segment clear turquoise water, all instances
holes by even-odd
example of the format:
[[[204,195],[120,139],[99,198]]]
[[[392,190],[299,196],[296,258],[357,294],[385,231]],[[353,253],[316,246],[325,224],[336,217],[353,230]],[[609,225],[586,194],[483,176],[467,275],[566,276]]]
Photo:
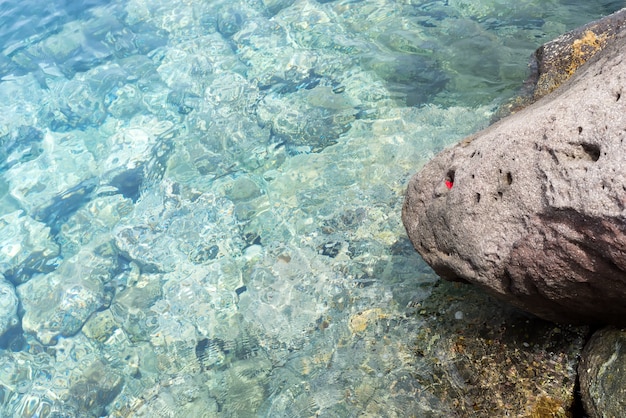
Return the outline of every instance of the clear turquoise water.
[[[412,353],[412,336],[423,322],[410,308],[428,296],[436,277],[412,250],[401,225],[400,210],[405,182],[436,152],[487,125],[499,105],[514,96],[527,74],[527,60],[535,48],[565,31],[623,7],[623,1],[540,1],[470,0],[426,1],[294,1],[290,0],[70,2],[55,0],[45,6],[33,1],[0,2],[0,398],[0,416],[299,417],[449,416],[453,411],[413,378],[423,365]]]

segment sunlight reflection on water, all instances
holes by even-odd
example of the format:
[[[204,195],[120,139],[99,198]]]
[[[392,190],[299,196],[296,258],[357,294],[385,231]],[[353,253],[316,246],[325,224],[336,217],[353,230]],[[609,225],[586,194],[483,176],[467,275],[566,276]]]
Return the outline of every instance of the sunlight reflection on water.
[[[537,46],[572,27],[617,9],[618,2],[593,2],[575,7],[565,1],[292,1],[288,0],[176,2],[135,0],[127,2],[29,2],[0,2],[0,174],[0,298],[1,416],[410,416],[448,416],[454,409],[417,382],[414,372],[429,360],[413,355],[413,336],[424,321],[410,307],[429,296],[437,278],[415,253],[402,230],[400,215],[403,188],[410,175],[439,150],[486,125],[499,105],[514,95],[525,78],[527,58]]]

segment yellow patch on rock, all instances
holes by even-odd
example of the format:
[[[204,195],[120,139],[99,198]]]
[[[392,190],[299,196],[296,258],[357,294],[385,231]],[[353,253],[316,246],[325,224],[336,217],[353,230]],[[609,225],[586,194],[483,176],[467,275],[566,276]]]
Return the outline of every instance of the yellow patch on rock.
[[[573,41],[571,46],[572,50],[572,54],[570,63],[567,69],[567,73],[571,76],[576,70],[598,52],[603,49],[606,44],[608,37],[606,33],[598,35],[591,30],[586,30],[581,37]]]
[[[367,329],[368,325],[380,319],[388,318],[387,314],[383,313],[382,309],[378,308],[373,308],[354,314],[350,317],[348,325],[350,330],[353,334],[363,333]]]

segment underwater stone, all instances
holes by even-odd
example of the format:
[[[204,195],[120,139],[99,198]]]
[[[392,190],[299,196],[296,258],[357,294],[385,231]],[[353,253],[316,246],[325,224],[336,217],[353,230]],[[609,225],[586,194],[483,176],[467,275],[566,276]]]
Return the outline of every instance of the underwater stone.
[[[223,108],[218,111],[225,117],[229,109],[244,113],[249,112],[259,98],[259,90],[241,75],[236,73],[225,73],[213,75],[211,82],[205,90],[205,99],[218,110],[222,106],[228,106],[228,108]]]
[[[121,119],[127,119],[145,110],[145,106],[143,102],[143,95],[139,87],[133,84],[125,84],[111,90],[106,97],[105,104],[109,113],[114,117]]]
[[[230,200],[207,193],[185,196],[180,190],[180,185],[166,183],[162,185],[164,189],[155,189],[143,195],[135,207],[134,213],[116,227],[116,244],[120,251],[147,271],[169,272],[179,267],[181,263],[191,263],[199,248],[208,248],[219,243],[219,248],[226,253],[239,253],[243,247],[234,213],[234,205]],[[168,197],[164,199],[161,193]]]
[[[7,400],[7,404],[0,411],[3,415],[8,417],[29,416],[48,417],[52,416],[66,418],[78,416],[76,410],[58,401],[58,397],[49,390],[39,389],[41,390],[33,391],[23,394],[10,394],[14,395]]]
[[[482,417],[508,416],[529,417],[572,417],[576,386],[576,366],[590,327],[557,326],[553,323],[529,316],[513,307],[502,303],[474,287],[438,280],[429,296],[413,306],[424,321],[415,330],[412,347],[418,366],[410,370],[417,380],[419,387],[429,387],[430,395],[455,412],[435,416]],[[464,313],[460,319],[457,312]]]
[[[39,129],[29,126],[23,125],[0,137],[0,172],[17,164],[26,163],[38,157],[42,151],[41,143],[43,139],[43,134]]]
[[[246,73],[249,80],[256,80],[261,88],[268,88],[274,84],[277,77],[278,81],[284,77],[284,72],[287,71],[297,51],[291,43],[283,26],[271,20],[258,18],[246,21],[242,29],[232,36],[232,40],[236,45],[239,59],[247,65]]]
[[[237,289],[243,285],[242,278],[238,270],[240,266],[237,262],[226,259],[206,265],[182,265],[177,271],[169,273],[164,277],[163,294],[163,300],[157,303],[160,307],[154,306],[152,310],[158,314],[158,322],[161,329],[168,329],[168,333],[173,340],[182,342],[190,338],[197,339],[202,337],[219,338],[223,340],[234,341],[241,329],[238,323],[240,319],[239,312]],[[153,344],[162,345],[163,343],[160,338],[153,337]],[[159,312],[164,308],[177,313],[173,315],[169,312]],[[215,306],[219,306],[220,310],[215,310]],[[177,362],[186,361],[181,359]]]
[[[131,199],[135,203],[140,196],[141,188],[145,178],[145,172],[143,164],[138,166],[116,174],[111,180],[109,184],[117,190],[123,197]]]
[[[180,90],[180,86],[184,86],[188,89],[187,94],[201,97],[207,81],[215,73],[240,72],[244,74],[246,70],[228,42],[218,32],[196,38],[179,44],[168,49],[157,70],[163,81],[173,90]],[[196,103],[201,101],[196,99]]]
[[[218,12],[217,22],[217,26],[218,32],[228,39],[230,37],[240,30],[245,20],[245,17],[243,13],[231,7],[227,7]]]
[[[96,243],[107,242],[110,238],[110,232],[121,219],[132,211],[133,202],[119,194],[99,196],[88,202],[69,217],[59,229],[57,236],[57,242],[61,243],[65,257],[69,257],[80,251],[80,247]],[[117,256],[116,247],[107,248],[106,244],[101,248],[113,256]]]
[[[46,131],[42,142],[43,152],[35,159],[26,164],[19,164],[12,167],[4,174],[10,186],[11,196],[18,201],[21,206],[31,216],[35,217],[35,212],[40,211],[54,204],[55,198],[59,198],[64,193],[68,196],[87,184],[89,180],[93,178],[97,170],[97,164],[86,144],[90,141],[90,133],[77,130],[71,132],[62,133]]]
[[[80,415],[87,414],[90,416],[106,416],[106,408],[113,399],[118,395],[122,388],[124,383],[124,378],[109,365],[99,360],[96,360],[82,370],[80,376],[76,380],[72,381],[68,391],[69,397],[67,403],[74,406]]]
[[[112,328],[119,326],[124,330],[131,341],[148,341],[150,334],[156,331],[156,313],[150,309],[154,303],[162,297],[162,287],[163,275],[159,274],[152,274],[140,273],[135,265],[127,277],[128,282],[125,288],[116,294],[111,304],[110,310],[104,311],[110,313],[100,317],[97,321],[89,325],[89,332],[104,338]]]
[[[158,73],[156,64],[146,56],[142,55],[132,55],[119,60],[118,63],[121,67],[128,75],[127,82],[133,82],[132,85],[138,88],[142,91],[149,91],[153,89],[157,89],[161,86],[165,86]]]
[[[13,285],[9,282],[0,273],[0,337],[7,331],[18,324],[19,320],[17,315],[18,299]]]
[[[121,415],[115,416],[132,416],[141,417],[162,416],[163,411],[175,411],[176,416],[189,417],[218,416],[220,411],[218,402],[208,391],[200,374],[193,375],[185,373],[170,381],[158,384],[152,389],[135,400],[131,406]]]
[[[267,95],[257,108],[257,114],[261,123],[271,125],[271,131],[274,137],[292,147],[308,147],[314,151],[320,151],[325,148],[336,143],[338,138],[349,130],[357,112],[341,94],[333,93],[331,89],[325,86],[318,86],[310,90],[300,90],[285,96],[274,94]]]
[[[259,408],[267,398],[268,394],[268,390],[267,385],[270,379],[270,375],[272,371],[272,363],[261,355],[256,355],[253,357],[232,362],[224,372],[213,374],[212,378],[208,383],[209,389],[215,394],[217,399],[221,400],[225,400],[225,411],[227,415],[236,416],[251,416],[258,415]]]
[[[168,36],[167,32],[159,30],[150,23],[143,21],[129,27],[127,26],[114,28],[108,32],[104,38],[100,42],[105,43],[117,58],[123,59],[129,57],[143,57],[151,51],[157,48],[167,45]]]
[[[118,324],[109,309],[103,311],[94,313],[86,322],[81,329],[84,335],[93,340],[102,343],[109,339],[118,328]]]
[[[134,170],[151,159],[153,155],[154,148],[158,145],[160,138],[168,132],[173,126],[170,122],[157,120],[156,118],[141,115],[133,118],[126,127],[117,127],[112,134],[106,140],[106,150],[98,150],[106,153],[105,161],[101,161],[101,169],[107,175],[104,177],[114,177],[128,170]]]
[[[3,396],[0,400],[0,417],[24,417],[28,416],[49,417],[98,417],[107,415],[103,409],[119,391],[122,381],[121,374],[114,365],[103,360],[100,346],[80,334],[74,337],[60,340],[55,348],[46,349],[31,336],[26,335],[28,349],[21,351],[2,350],[0,361],[4,366],[0,375],[0,385]]]
[[[275,15],[283,9],[287,8],[293,4],[295,0],[262,0],[262,2],[265,7],[270,15]]]
[[[444,89],[448,79],[435,60],[415,55],[384,53],[379,52],[368,59],[364,59],[364,68],[373,70],[386,84],[389,91],[401,97],[407,106],[418,106],[430,102],[435,95]]]
[[[55,196],[50,203],[36,210],[34,214],[35,218],[49,226],[52,234],[56,235],[61,225],[66,221],[68,217],[72,215],[79,209],[85,205],[92,198],[92,194],[97,186],[97,180],[94,178],[89,178]]]
[[[262,190],[250,176],[245,175],[238,177],[227,186],[226,196],[235,203],[246,201],[256,198],[262,195]]]
[[[51,96],[48,102],[41,106],[39,116],[53,132],[66,132],[76,129],[85,129],[89,127],[97,127],[101,125],[107,116],[102,96],[96,93],[91,87],[88,80],[84,80],[85,76],[67,81],[60,81],[54,86],[55,96]]]
[[[168,94],[167,99],[167,103],[173,107],[178,113],[182,115],[186,115],[193,111],[197,107],[197,103],[200,97],[193,93],[186,91],[183,86],[174,86],[174,89]]]
[[[276,244],[267,248],[260,263],[257,259],[254,264],[268,263],[270,267],[256,267],[252,269],[246,283],[246,291],[239,295],[238,307],[247,326],[256,333],[261,344],[268,346],[284,346],[291,350],[303,349],[308,344],[304,336],[316,327],[316,322],[329,308],[325,305],[321,306],[316,302],[317,292],[322,292],[330,279],[336,275],[328,258],[317,254],[314,249],[286,247]],[[279,357],[284,354],[281,349],[270,355]]]
[[[243,170],[255,171],[265,164],[275,164],[280,163],[274,160],[275,155],[274,150],[268,148],[270,133],[269,127],[260,127],[256,120],[245,113],[235,111],[225,115],[217,115],[213,113],[207,113],[199,115],[192,113],[189,124],[194,126],[198,139],[176,148],[184,163],[192,165],[202,177],[196,175],[191,184],[201,190],[207,189],[207,178],[214,177],[219,178]],[[219,120],[218,124],[211,121]]]
[[[33,274],[40,273],[48,273],[56,269],[60,247],[51,239],[50,228],[26,215],[20,210],[5,215],[0,218],[0,273],[16,285],[28,281]]]
[[[104,284],[111,279],[112,272],[117,268],[117,258],[105,258],[97,256],[87,248],[62,264],[56,272],[38,275],[16,289],[23,305],[24,313],[22,324],[24,331],[35,335],[39,341],[46,345],[55,344],[58,336],[71,336],[77,333],[89,317],[96,311],[105,305],[110,296],[106,294]]]

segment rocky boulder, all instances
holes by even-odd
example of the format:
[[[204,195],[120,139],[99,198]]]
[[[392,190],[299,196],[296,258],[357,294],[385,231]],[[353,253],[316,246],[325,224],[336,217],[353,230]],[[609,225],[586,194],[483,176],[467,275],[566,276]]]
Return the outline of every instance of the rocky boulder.
[[[595,332],[584,349],[578,369],[580,385],[581,396],[586,412],[591,418],[610,417],[626,417],[626,349],[626,330],[622,330],[612,327],[608,327]]]
[[[532,55],[529,62],[530,74],[520,90],[519,95],[500,107],[494,116],[494,121],[502,118],[533,103],[554,90],[566,81],[584,64],[601,51],[621,33],[626,23],[626,7],[610,15],[582,26],[564,34],[555,39],[540,46]]]
[[[538,48],[531,58],[530,66],[534,69],[527,86],[533,85],[532,93],[534,100],[538,99],[551,92],[574,74],[578,68],[584,64],[592,57],[599,52],[623,30],[626,23],[626,8],[610,15],[568,32]]]
[[[601,50],[559,87],[536,102],[438,154],[409,183],[403,210],[403,222],[414,247],[442,278],[473,283],[516,306],[551,321],[626,324],[626,166],[626,30],[619,24]]]

